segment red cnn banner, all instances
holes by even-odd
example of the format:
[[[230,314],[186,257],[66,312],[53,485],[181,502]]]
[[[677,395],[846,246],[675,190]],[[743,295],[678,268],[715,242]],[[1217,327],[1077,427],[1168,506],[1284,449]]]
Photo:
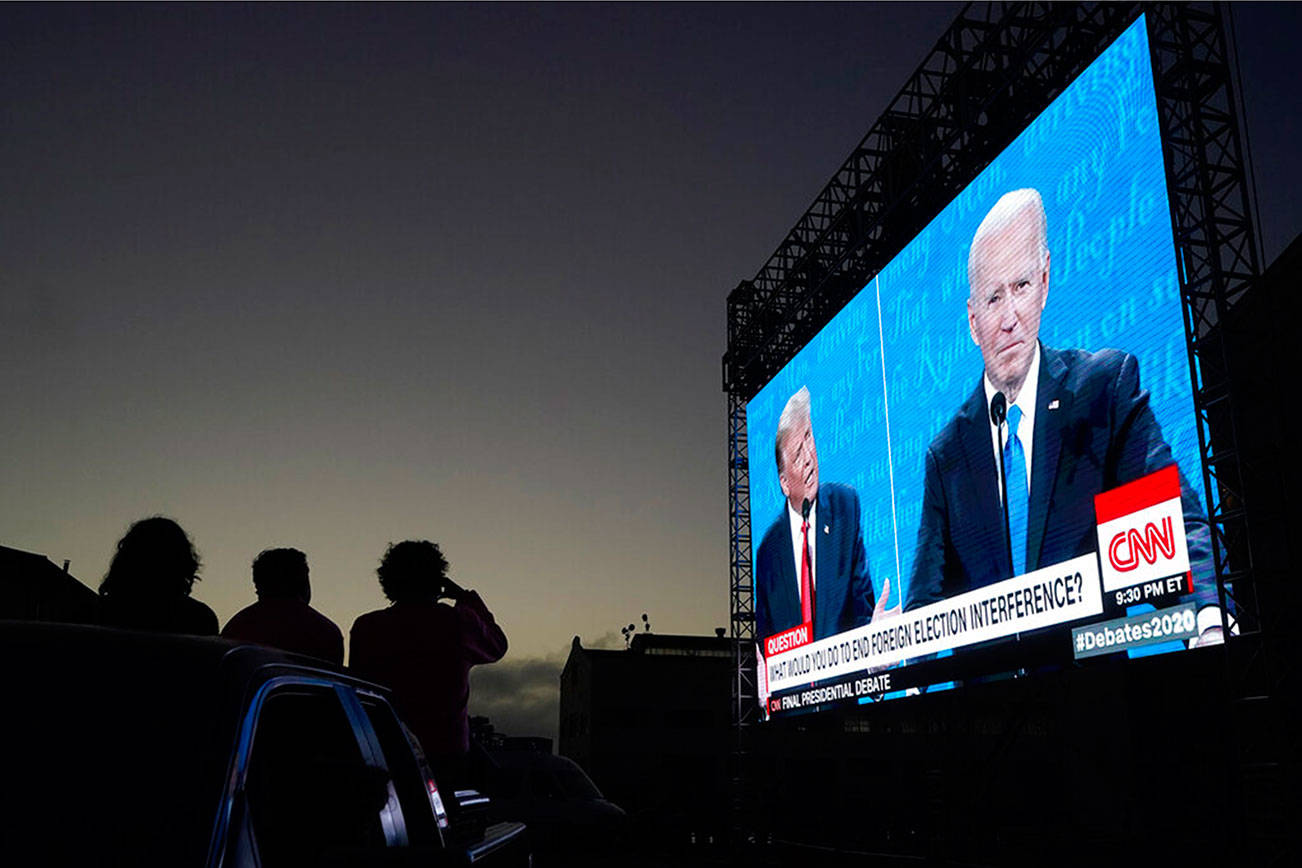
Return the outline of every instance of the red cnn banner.
[[[1174,464],[1132,482],[1095,496],[1095,503],[1102,584],[1105,591],[1112,591],[1190,571],[1180,495],[1179,472]]]
[[[805,622],[798,626],[767,638],[764,643],[766,657],[771,657],[794,649],[810,643],[812,639],[812,622]]]

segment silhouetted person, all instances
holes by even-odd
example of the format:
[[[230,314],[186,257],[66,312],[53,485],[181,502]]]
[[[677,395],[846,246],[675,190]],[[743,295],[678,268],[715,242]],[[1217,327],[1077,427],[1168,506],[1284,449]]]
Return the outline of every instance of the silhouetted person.
[[[252,563],[252,573],[258,601],[235,614],[220,632],[224,638],[258,643],[326,660],[339,665],[343,663],[343,638],[340,629],[329,619],[310,606],[311,594],[308,563],[304,553],[294,548],[265,549]]]
[[[392,604],[387,608],[361,615],[352,625],[350,667],[360,676],[390,687],[405,720],[420,742],[442,787],[453,786],[465,778],[469,745],[468,706],[470,666],[498,661],[507,650],[507,638],[477,593],[462,589],[447,576],[448,563],[437,545],[427,541],[407,541],[390,545],[377,571],[382,591]],[[456,605],[439,602],[440,598],[450,598]]]
[[[190,596],[200,563],[192,543],[183,529],[172,519],[156,516],[135,522],[120,541],[108,571],[99,588],[101,600],[101,622],[107,626],[162,632],[216,635],[218,631],[217,617],[209,607]]]

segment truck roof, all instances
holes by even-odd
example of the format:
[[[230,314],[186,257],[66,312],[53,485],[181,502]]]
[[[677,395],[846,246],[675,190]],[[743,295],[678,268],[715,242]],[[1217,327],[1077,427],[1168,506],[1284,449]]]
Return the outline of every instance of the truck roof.
[[[71,863],[99,852],[135,853],[146,847],[172,855],[174,864],[203,864],[214,815],[223,794],[231,750],[236,743],[242,710],[255,687],[276,674],[315,674],[376,689],[328,663],[260,646],[245,645],[217,638],[144,633],[89,626],[0,620],[0,688],[6,713],[0,716],[0,741],[6,754],[7,780],[23,782],[6,794],[16,805],[0,821],[7,830],[45,843],[45,864]]]

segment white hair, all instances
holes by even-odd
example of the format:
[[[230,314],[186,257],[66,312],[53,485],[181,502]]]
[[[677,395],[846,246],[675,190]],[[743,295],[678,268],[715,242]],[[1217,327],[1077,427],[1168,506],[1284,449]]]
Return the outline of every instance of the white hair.
[[[781,472],[783,465],[782,447],[787,436],[800,426],[802,422],[810,421],[811,417],[810,402],[810,394],[807,386],[803,386],[789,398],[779,418],[775,442],[775,457],[778,470]]]
[[[1047,220],[1041,195],[1035,188],[1022,188],[1004,194],[985,216],[977,229],[970,246],[967,268],[970,287],[974,290],[976,286],[977,249],[979,245],[986,237],[1024,220],[1029,216],[1038,241],[1040,268],[1046,264],[1049,252],[1047,242]]]

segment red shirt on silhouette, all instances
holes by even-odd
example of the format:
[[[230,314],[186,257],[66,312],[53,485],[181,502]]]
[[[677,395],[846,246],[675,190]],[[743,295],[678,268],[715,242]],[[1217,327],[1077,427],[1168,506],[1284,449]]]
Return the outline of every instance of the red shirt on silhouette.
[[[445,603],[406,601],[362,615],[352,624],[349,667],[360,676],[391,688],[399,711],[428,755],[466,753],[469,748],[468,704],[470,666],[498,661],[507,650],[507,638],[477,593],[466,590],[454,606]]]
[[[227,623],[220,634],[225,638],[258,643],[330,661],[338,665],[343,664],[343,638],[340,629],[329,619],[298,598],[271,598],[260,600],[236,613]]]

